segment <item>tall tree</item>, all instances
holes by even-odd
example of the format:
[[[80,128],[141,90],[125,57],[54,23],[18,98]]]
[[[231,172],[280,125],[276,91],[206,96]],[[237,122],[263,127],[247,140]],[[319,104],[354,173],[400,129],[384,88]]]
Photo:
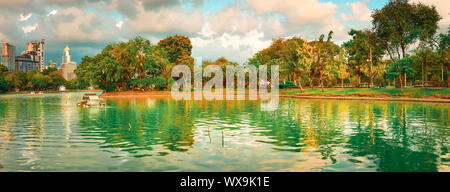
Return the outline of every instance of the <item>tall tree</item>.
[[[336,72],[336,65],[335,67],[336,62],[334,61],[335,57],[339,54],[340,47],[331,41],[332,37],[333,31],[330,31],[326,41],[324,41],[324,34],[321,35],[318,41],[313,41],[309,43],[313,48],[313,63],[311,69],[312,78],[316,77],[321,88],[323,92],[325,87],[324,82],[332,78]]]
[[[449,87],[450,89],[450,78],[449,74],[450,64],[450,46],[449,48],[450,42],[450,26],[449,29],[447,33],[445,34],[439,34],[438,41],[438,53],[440,57],[440,62],[442,63],[442,67],[445,67],[446,71],[447,79],[447,87]]]
[[[304,91],[302,84],[302,79],[303,79],[310,76],[311,68],[313,64],[314,58],[313,60],[314,54],[314,49],[310,44],[305,41],[303,41],[301,45],[297,50],[297,55],[298,53],[299,58],[297,62],[293,63],[294,64],[292,67],[298,83],[297,84],[299,87],[301,92],[303,93]]]
[[[170,36],[158,42],[158,46],[159,46],[167,53],[170,64],[176,62],[179,57],[183,55],[187,55],[190,56],[191,54],[192,46],[189,38],[184,36],[177,35],[173,36]]]
[[[388,53],[393,61],[395,53],[399,59],[406,57],[406,53],[408,46],[418,40],[425,40],[433,36],[438,28],[437,23],[441,18],[437,12],[434,6],[430,7],[422,4],[409,3],[408,0],[391,0],[388,4],[381,9],[374,11],[372,15],[373,20],[372,21],[377,37],[382,41],[382,45]],[[403,70],[396,69],[398,72],[399,86],[403,89]]]
[[[339,55],[336,61],[337,68],[336,72],[338,77],[341,81],[341,86],[343,89],[344,85],[344,79],[350,77],[349,68],[347,64],[346,58],[345,57],[345,53],[344,49],[342,49],[339,51]]]
[[[352,29],[349,33],[353,38],[348,42],[344,43],[344,47],[347,51],[350,57],[349,56],[350,63],[356,65],[357,69],[357,73],[359,80],[361,77],[361,72],[363,72],[367,77],[369,81],[368,83],[369,87],[373,86],[373,79],[376,75],[374,69],[379,60],[381,60],[384,53],[383,49],[381,47],[381,41],[377,38],[375,33],[368,29],[362,30],[356,30]]]

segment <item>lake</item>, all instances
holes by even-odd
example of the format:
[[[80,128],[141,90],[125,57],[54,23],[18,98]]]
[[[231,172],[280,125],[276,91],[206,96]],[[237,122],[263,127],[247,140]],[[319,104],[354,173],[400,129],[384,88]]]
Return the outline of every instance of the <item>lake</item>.
[[[107,107],[77,108],[76,104],[84,93],[50,93],[40,96],[34,96],[15,94],[0,94],[0,171],[283,171],[450,171],[450,147],[449,104],[394,102],[319,100],[280,98],[278,110],[274,111],[262,111],[260,101],[176,101],[169,98],[153,97],[107,98]]]

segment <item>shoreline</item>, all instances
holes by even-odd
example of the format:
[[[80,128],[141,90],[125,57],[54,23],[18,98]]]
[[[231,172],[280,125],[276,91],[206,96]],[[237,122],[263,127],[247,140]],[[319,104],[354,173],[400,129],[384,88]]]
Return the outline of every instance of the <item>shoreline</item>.
[[[422,102],[443,103],[450,103],[450,99],[436,99],[416,98],[402,98],[382,97],[378,98],[370,97],[358,97],[332,96],[312,96],[292,95],[280,95],[280,97],[289,98],[310,99],[322,99],[343,100],[354,100],[375,101],[390,101],[411,102]]]
[[[332,95],[328,96],[318,95],[313,95],[307,94],[309,95],[288,94],[284,94],[280,93],[279,97],[288,98],[311,99],[321,99],[344,100],[353,100],[376,101],[389,101],[412,102],[419,102],[442,103],[450,103],[450,99],[434,98],[422,98],[404,97],[396,98],[385,95],[382,97],[376,97],[354,96]],[[123,92],[103,92],[99,97],[106,98],[113,98],[134,97],[171,97],[171,91],[125,91]]]
[[[74,92],[101,92],[104,90],[73,90],[63,91],[51,90],[48,90],[44,91],[22,91],[14,92],[16,91],[8,92],[0,93],[0,95],[3,94],[28,94],[32,92],[39,93],[39,92],[46,93],[57,93]]]

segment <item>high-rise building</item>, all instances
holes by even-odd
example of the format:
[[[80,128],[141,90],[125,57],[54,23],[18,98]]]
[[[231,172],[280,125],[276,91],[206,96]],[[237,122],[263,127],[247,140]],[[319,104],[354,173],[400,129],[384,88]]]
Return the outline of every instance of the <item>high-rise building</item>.
[[[74,71],[76,68],[76,62],[71,61],[70,49],[67,45],[66,48],[64,50],[62,58],[61,66],[59,70],[63,77],[67,80],[71,80],[75,78],[76,77]]]
[[[1,60],[0,63],[5,66],[7,67],[10,72],[16,72],[15,57],[15,46],[8,43],[4,43],[2,46]]]
[[[38,61],[39,63],[39,71],[43,71],[45,66],[44,63],[44,40],[40,40],[42,41],[31,41],[27,43],[27,50],[22,52],[22,55],[30,55],[33,61]]]
[[[31,55],[25,54],[26,55],[18,56],[15,58],[16,66],[16,72],[21,71],[25,72],[26,73],[31,70],[38,71],[39,69],[39,62],[37,61],[32,60]]]

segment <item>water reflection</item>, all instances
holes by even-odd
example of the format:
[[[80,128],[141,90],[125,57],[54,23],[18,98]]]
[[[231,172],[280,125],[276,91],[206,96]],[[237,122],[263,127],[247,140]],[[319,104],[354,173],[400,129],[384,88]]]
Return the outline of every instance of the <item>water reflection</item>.
[[[107,107],[95,107],[88,109],[76,108],[75,104],[81,97],[82,93],[67,93],[63,94],[49,94],[42,97],[33,97],[22,95],[12,95],[0,96],[0,162],[6,171],[14,170],[101,171],[300,171],[449,171],[450,163],[449,143],[450,129],[448,124],[449,112],[449,105],[442,104],[354,101],[343,101],[280,99],[278,109],[274,111],[263,111],[259,101],[177,101],[161,97],[143,97],[107,99]]]

